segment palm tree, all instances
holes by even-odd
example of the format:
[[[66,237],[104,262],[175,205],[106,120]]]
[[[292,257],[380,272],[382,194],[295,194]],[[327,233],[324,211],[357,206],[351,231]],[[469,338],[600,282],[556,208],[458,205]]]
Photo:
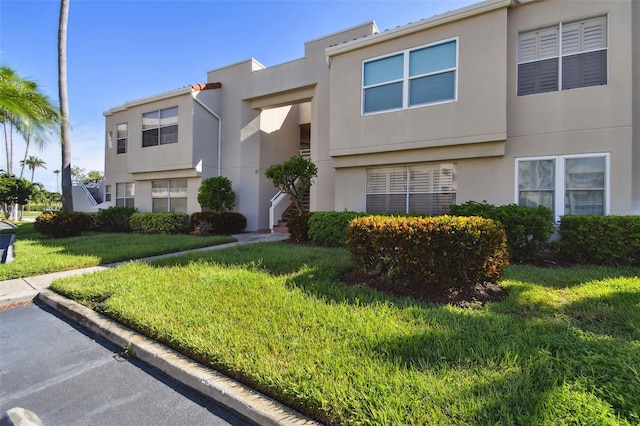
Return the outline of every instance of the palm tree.
[[[58,68],[59,94],[61,117],[62,165],[62,209],[63,213],[68,213],[73,212],[72,183],[71,174],[71,144],[69,114],[67,80],[67,28],[69,8],[69,0],[61,0],[58,34]]]
[[[21,160],[20,164],[20,166],[21,164],[23,171],[25,166],[26,166],[30,169],[32,174],[31,179],[32,184],[34,181],[34,177],[35,169],[39,167],[46,169],[45,164],[47,163],[44,161],[34,156],[30,156],[25,160]]]
[[[7,166],[7,173],[13,174],[13,133],[15,129],[23,135],[28,146],[32,139],[42,147],[44,140],[42,136],[46,131],[55,127],[60,118],[60,113],[47,97],[39,91],[38,86],[35,82],[23,79],[9,67],[0,67],[0,122],[3,126],[4,131]]]
[[[59,192],[59,183],[58,179],[59,177],[60,171],[61,170],[57,169],[52,172],[56,175],[56,192]]]

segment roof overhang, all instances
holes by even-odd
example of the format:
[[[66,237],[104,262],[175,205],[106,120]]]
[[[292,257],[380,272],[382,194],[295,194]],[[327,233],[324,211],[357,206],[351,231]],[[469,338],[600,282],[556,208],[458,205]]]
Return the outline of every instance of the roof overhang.
[[[329,47],[325,50],[326,56],[330,57],[358,49],[406,35],[452,22],[464,19],[510,6],[512,5],[512,0],[488,0],[474,4],[452,11],[425,19],[376,34]]]

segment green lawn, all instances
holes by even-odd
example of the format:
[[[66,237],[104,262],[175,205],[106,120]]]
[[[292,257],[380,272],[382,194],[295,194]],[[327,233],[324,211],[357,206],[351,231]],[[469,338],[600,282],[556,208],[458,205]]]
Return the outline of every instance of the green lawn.
[[[14,261],[0,266],[0,280],[24,277],[133,259],[165,253],[220,244],[235,241],[233,237],[222,236],[200,237],[189,235],[151,235],[104,233],[90,233],[78,237],[59,239],[47,238],[33,230],[33,223],[21,223],[18,229],[4,232],[16,232],[16,240],[14,247]]]
[[[640,268],[609,268],[587,267],[548,269],[510,265],[503,283],[510,295],[503,302],[484,305],[469,303],[463,307],[427,305],[386,296],[362,287],[347,287],[339,281],[340,274],[351,267],[345,250],[272,243],[250,245],[169,259],[151,264],[137,262],[104,272],[56,281],[53,288],[185,353],[255,387],[323,422],[346,424],[494,424],[559,425],[638,424],[640,420]]]

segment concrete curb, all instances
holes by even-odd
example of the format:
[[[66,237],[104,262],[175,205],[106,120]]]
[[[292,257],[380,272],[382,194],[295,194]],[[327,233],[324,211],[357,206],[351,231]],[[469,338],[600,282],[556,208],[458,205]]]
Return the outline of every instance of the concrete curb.
[[[129,347],[134,351],[136,357],[224,406],[261,425],[306,425],[320,425],[313,420],[282,404],[212,369],[206,367],[156,341],[146,337],[86,307],[46,289],[42,289],[37,298],[63,315],[122,348]]]

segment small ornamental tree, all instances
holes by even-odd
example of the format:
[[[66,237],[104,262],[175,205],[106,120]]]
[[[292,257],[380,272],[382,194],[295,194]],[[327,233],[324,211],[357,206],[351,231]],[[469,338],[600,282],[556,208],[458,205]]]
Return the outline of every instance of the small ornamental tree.
[[[219,176],[217,177],[211,177],[203,180],[199,190],[197,199],[201,207],[210,209],[215,212],[226,212],[230,211],[235,207],[236,195],[232,188],[232,183],[227,177]]]
[[[309,190],[313,182],[313,178],[317,176],[317,167],[313,162],[300,156],[293,156],[288,160],[281,164],[275,164],[269,167],[265,173],[266,177],[271,180],[278,189],[289,196],[298,210],[303,213],[305,212],[302,201],[305,193]]]

